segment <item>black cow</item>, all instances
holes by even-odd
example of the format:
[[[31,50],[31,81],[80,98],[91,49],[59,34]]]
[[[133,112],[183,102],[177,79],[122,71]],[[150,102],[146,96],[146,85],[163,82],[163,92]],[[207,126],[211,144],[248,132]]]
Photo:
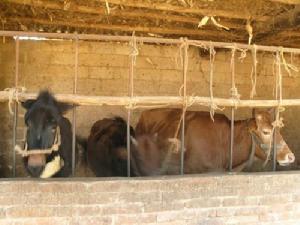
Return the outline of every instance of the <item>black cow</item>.
[[[22,106],[27,110],[25,116],[25,123],[27,127],[25,149],[30,155],[24,155],[24,160],[25,168],[32,177],[39,177],[43,178],[54,177],[66,177],[70,175],[72,171],[72,133],[71,124],[69,120],[62,115],[73,106],[57,102],[53,95],[47,91],[41,91],[36,100],[28,100],[22,103]],[[43,153],[43,150],[53,147],[54,142],[58,143],[57,139],[60,139],[58,148],[50,153]],[[34,152],[35,151],[40,151],[40,154],[30,154],[30,151]]]
[[[96,176],[100,177],[105,176],[127,176],[127,123],[123,119],[119,117],[113,118],[106,118],[95,122],[91,129],[90,134],[88,138],[87,145],[87,160],[90,167]],[[134,137],[134,131],[132,127],[130,127],[130,134]],[[131,175],[135,176],[134,170],[131,164]]]

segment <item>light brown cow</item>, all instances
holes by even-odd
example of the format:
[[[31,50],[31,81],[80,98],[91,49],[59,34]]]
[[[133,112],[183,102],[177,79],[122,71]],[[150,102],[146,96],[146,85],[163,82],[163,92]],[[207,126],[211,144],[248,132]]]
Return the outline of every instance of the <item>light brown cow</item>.
[[[222,170],[229,168],[230,132],[230,121],[226,116],[219,114],[215,114],[214,118],[214,122],[210,119],[210,114],[206,112],[199,112],[187,111],[185,119],[185,150],[184,173],[198,173]],[[177,109],[156,109],[143,112],[136,127],[136,131],[137,141],[135,143],[139,152],[139,164],[149,166],[142,171],[141,175],[154,175],[158,173],[153,171],[153,167],[160,167],[155,170],[163,174],[174,173],[169,171],[174,171],[174,166],[178,170],[180,161],[180,153],[166,148],[170,138],[174,138],[180,119],[182,110]],[[261,111],[253,110],[253,118],[234,122],[234,139],[233,168],[239,168],[243,169],[246,165],[250,165],[252,161],[251,152],[253,145],[253,155],[262,160],[266,160],[268,151],[273,138],[272,129],[271,111]],[[277,129],[276,133],[277,161],[280,165],[288,165],[294,162],[295,157]],[[148,136],[157,134],[158,138],[164,142],[164,148],[156,151],[153,157],[153,153],[146,156],[145,152],[153,150],[144,145],[145,137],[147,142],[153,140]],[[155,164],[147,165],[154,160]]]

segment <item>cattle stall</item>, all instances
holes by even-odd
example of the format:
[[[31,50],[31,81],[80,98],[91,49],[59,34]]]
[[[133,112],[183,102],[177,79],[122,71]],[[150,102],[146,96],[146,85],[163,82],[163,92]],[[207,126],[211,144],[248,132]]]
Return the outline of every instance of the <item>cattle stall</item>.
[[[300,156],[298,132],[300,99],[298,95],[300,59],[298,46],[285,41],[287,47],[283,47],[272,39],[268,42],[251,42],[250,20],[247,20],[246,41],[241,41],[233,33],[230,39],[194,38],[180,33],[176,36],[143,35],[134,32],[130,35],[108,35],[100,33],[84,32],[37,32],[27,28],[20,31],[0,30],[0,55],[0,116],[3,124],[1,128],[0,181],[0,224],[186,224],[299,224],[299,160]],[[23,165],[23,158],[15,149],[15,145],[23,148],[27,130],[24,118],[26,112],[21,104],[26,100],[35,99],[42,89],[49,89],[58,101],[75,106],[65,114],[72,124],[72,175],[67,178],[52,178],[46,179],[30,178]],[[135,129],[144,110],[174,107],[180,111],[180,115],[168,125],[174,129],[176,167],[173,171],[164,173],[160,170],[144,177],[133,177],[131,161],[133,152],[131,126]],[[218,114],[224,114],[229,120],[229,147],[225,157],[228,161],[225,168],[218,168],[214,171],[186,174],[185,166],[187,146],[190,136],[186,137],[189,111],[205,111],[211,120],[218,124]],[[87,138],[96,120],[120,116],[126,121],[127,177],[96,177],[89,167],[82,147],[77,151],[76,137]],[[253,117],[252,108],[266,109],[272,107],[272,133],[274,142],[266,167],[263,161],[255,161],[247,172],[236,170],[233,165],[239,150],[233,140],[239,130],[234,129],[234,121],[246,120]],[[295,157],[295,162],[288,165],[278,165],[276,156],[277,146],[276,132],[280,132]],[[111,1],[104,1],[107,11],[110,7]],[[208,137],[216,134],[207,128]],[[183,20],[175,16],[170,19]],[[48,2],[50,8],[56,6]],[[64,5],[67,12],[70,6]],[[29,1],[22,2],[30,5]]]

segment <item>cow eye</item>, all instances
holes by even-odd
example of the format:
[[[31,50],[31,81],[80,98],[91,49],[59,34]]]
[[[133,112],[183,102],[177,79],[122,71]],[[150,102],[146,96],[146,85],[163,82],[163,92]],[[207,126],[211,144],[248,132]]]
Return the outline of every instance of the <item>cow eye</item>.
[[[263,134],[266,135],[270,135],[272,133],[269,131],[263,131]]]

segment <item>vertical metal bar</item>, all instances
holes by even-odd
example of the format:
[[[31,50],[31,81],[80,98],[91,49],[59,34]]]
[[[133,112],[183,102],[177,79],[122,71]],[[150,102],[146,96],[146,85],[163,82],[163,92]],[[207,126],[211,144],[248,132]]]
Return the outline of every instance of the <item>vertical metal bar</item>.
[[[72,112],[72,173],[73,177],[75,173],[76,155],[76,109],[74,105]],[[74,71],[74,75],[73,90],[73,94],[76,94],[77,92],[77,88],[78,70],[78,38],[76,38],[75,41],[75,54]]]
[[[274,151],[273,158],[273,171],[276,171],[277,161],[276,163],[277,159],[276,154],[277,154],[276,139],[276,133],[278,128],[276,127],[274,127],[273,140],[273,153]],[[276,108],[274,112],[274,114],[273,118],[276,119],[276,116],[279,111],[278,110],[280,109]]]
[[[230,173],[232,171],[233,163],[233,155],[234,139],[234,126],[235,110],[233,106],[231,109],[231,128],[230,149],[230,154],[229,169]]]
[[[186,104],[186,86],[187,76],[188,58],[188,44],[187,39],[184,39],[184,47],[183,66],[183,101],[184,101],[182,113],[181,135],[181,148],[180,167],[180,174],[183,175],[184,175],[184,158],[185,140],[185,117],[187,105]]]
[[[131,163],[130,161],[131,157],[130,159],[131,149],[130,133],[130,129],[131,115],[131,109],[128,108],[127,115],[127,176],[130,177],[131,175]]]
[[[13,169],[12,174],[14,178],[16,175],[16,153],[14,149],[14,148],[16,145],[17,134],[18,118],[18,104],[15,100],[14,104],[14,108],[13,125],[13,140],[12,144],[13,144],[12,148],[13,154]],[[15,55],[16,53],[15,60],[15,83],[14,85],[17,90],[18,85],[19,71],[19,37],[17,36],[15,41],[16,43]]]
[[[134,72],[134,68],[136,57],[137,53],[138,55],[136,44],[136,38],[133,34],[132,39],[132,40],[130,43],[131,48],[132,48],[130,56],[129,76],[129,82],[128,93],[131,98],[133,97],[134,88],[133,83]],[[128,107],[127,116],[127,176],[130,177],[131,175],[131,148],[130,133],[131,113],[131,107]]]
[[[230,147],[229,164],[229,170],[231,173],[233,166],[233,161],[234,135],[234,127],[235,113],[235,109],[233,106],[231,109],[231,130],[230,143]],[[238,96],[234,96],[238,93],[237,92],[235,84],[235,54],[236,48],[233,48],[232,50],[231,67],[231,82],[232,86],[231,91],[232,97],[236,97],[235,98]]]

